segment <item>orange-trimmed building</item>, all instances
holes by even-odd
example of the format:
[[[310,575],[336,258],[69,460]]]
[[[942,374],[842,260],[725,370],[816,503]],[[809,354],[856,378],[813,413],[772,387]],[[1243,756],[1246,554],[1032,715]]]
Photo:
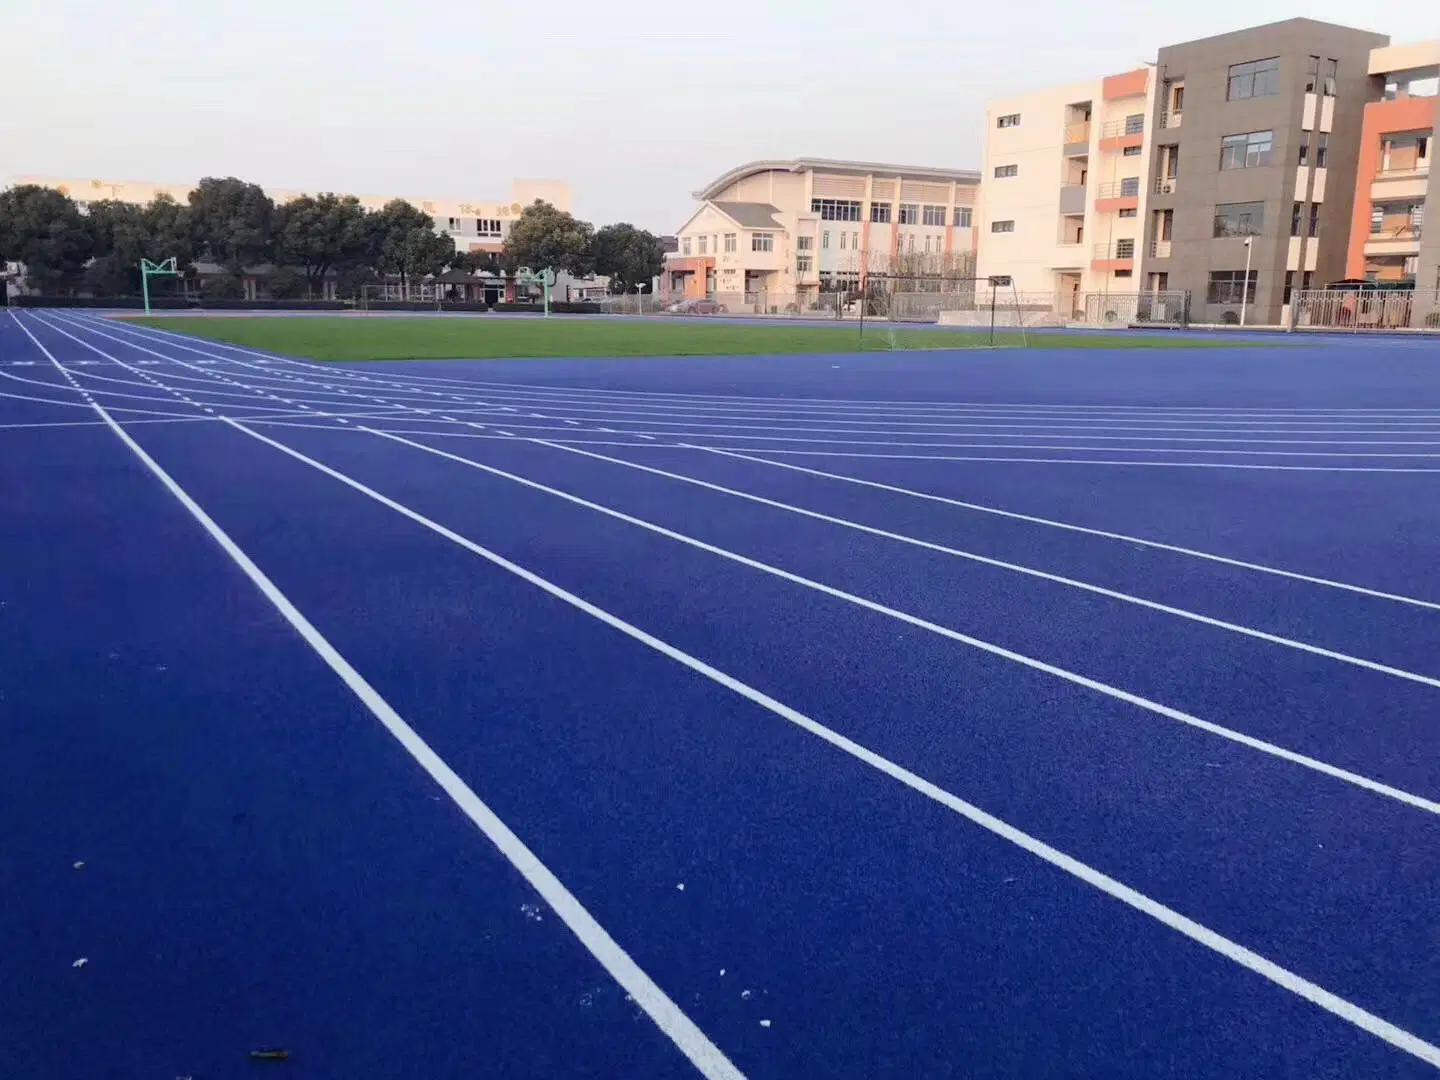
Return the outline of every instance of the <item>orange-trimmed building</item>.
[[[1425,231],[1426,208],[1433,188],[1434,136],[1440,116],[1440,40],[1373,49],[1368,72],[1378,81],[1384,79],[1383,99],[1365,105],[1346,267],[1347,278],[1414,287],[1421,293],[1440,292],[1440,226]]]

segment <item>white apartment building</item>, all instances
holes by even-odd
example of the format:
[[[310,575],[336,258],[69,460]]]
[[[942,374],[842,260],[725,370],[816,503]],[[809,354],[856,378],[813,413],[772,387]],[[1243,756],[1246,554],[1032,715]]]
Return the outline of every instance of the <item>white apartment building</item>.
[[[1077,311],[1082,294],[1110,291],[1127,292],[1141,288],[1135,279],[1144,233],[1150,127],[1156,81],[1148,68],[992,101],[987,109],[977,275],[998,277],[1023,296],[1053,297],[1058,309],[1068,315]]]

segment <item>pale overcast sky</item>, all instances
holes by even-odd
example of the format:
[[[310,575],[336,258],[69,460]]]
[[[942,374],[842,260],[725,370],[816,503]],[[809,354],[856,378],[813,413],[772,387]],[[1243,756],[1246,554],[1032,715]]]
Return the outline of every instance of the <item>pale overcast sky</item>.
[[[445,196],[489,201],[507,198],[512,176],[564,179],[574,184],[576,213],[599,224],[625,219],[658,232],[675,230],[692,208],[690,193],[735,164],[762,157],[826,156],[978,168],[984,103],[988,97],[1132,68],[1168,44],[1298,15],[1371,29],[1403,41],[1440,37],[1440,3],[1356,5],[1348,0],[1311,0],[1303,6],[1259,0],[1159,5],[1115,0],[1096,12],[1070,0],[987,3],[983,0],[730,0],[727,4],[578,0],[396,3],[392,0],[183,0],[6,0],[0,27],[0,69],[8,91],[0,111],[0,184],[25,173],[188,183],[203,175],[236,175],[273,187]]]

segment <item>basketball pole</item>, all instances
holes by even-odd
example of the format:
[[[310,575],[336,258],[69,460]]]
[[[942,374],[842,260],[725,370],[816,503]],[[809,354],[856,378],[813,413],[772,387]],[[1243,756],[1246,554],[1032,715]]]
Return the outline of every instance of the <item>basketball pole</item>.
[[[144,311],[147,316],[151,314],[151,301],[148,283],[151,275],[178,276],[177,258],[173,256],[157,264],[143,257],[140,262],[140,269],[142,280],[142,291],[144,306]]]

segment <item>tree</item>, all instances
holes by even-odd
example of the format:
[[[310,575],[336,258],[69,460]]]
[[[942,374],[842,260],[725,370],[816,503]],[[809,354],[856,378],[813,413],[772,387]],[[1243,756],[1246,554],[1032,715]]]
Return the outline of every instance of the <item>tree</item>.
[[[162,194],[145,206],[110,200],[92,202],[84,219],[90,234],[94,260],[85,270],[85,282],[88,289],[100,296],[136,295],[141,291],[139,264],[143,257],[156,263],[174,256],[182,273],[193,260],[193,245],[189,237],[188,211],[170,198]]]
[[[306,274],[296,267],[280,266],[266,278],[266,288],[271,298],[278,300],[298,299],[306,294],[310,287]]]
[[[592,226],[542,200],[537,200],[523,211],[513,225],[505,243],[505,260],[510,268],[527,267],[533,270],[550,269],[557,272],[564,271],[576,276],[585,276],[593,271],[594,243],[595,235]]]
[[[278,207],[275,214],[276,262],[282,265],[298,267],[303,273],[303,289],[313,296],[322,289],[324,279],[328,271],[362,262],[368,256],[367,213],[355,197],[324,193],[318,196],[303,195]]]
[[[32,185],[22,185],[0,193],[0,260],[24,263],[27,282],[31,287],[50,292],[72,291],[81,283],[93,246],[93,238],[85,220],[72,200],[59,190]]]
[[[596,273],[611,277],[611,292],[631,292],[638,283],[649,283],[662,272],[664,263],[664,244],[657,236],[627,223],[620,223],[602,227],[594,236],[594,269]]]
[[[189,195],[191,234],[199,249],[234,273],[273,258],[274,204],[261,188],[233,177],[215,178],[206,177]]]
[[[402,286],[407,288],[412,279],[442,272],[456,254],[453,242],[446,233],[435,234],[432,218],[404,200],[396,199],[371,216],[369,248],[374,254],[374,266],[380,273],[397,275],[401,280]]]
[[[474,274],[479,272],[500,273],[503,268],[499,254],[492,252],[460,252],[456,251],[450,258],[448,269]]]

